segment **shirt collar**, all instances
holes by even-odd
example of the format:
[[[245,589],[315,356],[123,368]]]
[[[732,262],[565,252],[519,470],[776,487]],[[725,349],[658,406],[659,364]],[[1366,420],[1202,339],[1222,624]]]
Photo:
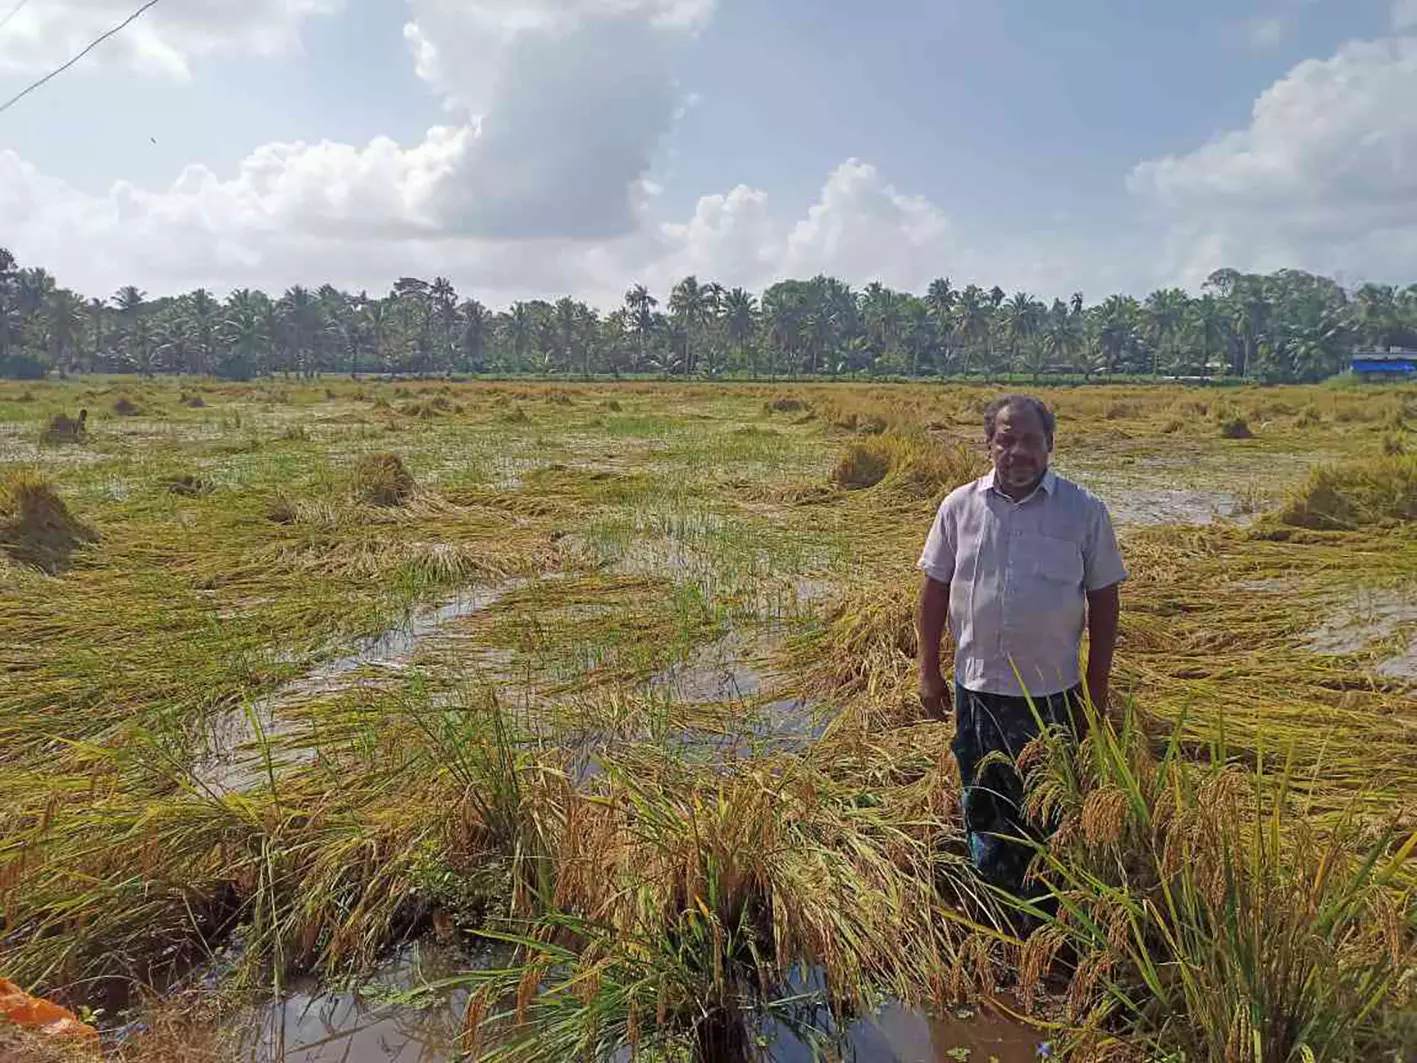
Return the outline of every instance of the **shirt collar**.
[[[1035,491],[1019,502],[1024,502],[1031,498],[1040,491],[1050,496],[1055,493],[1057,478],[1051,466],[1045,473]],[[996,472],[992,469],[978,481],[978,489],[985,492],[996,490]]]

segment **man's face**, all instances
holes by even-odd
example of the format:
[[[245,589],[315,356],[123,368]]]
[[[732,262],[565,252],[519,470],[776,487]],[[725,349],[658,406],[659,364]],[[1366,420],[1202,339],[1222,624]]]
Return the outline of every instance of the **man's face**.
[[[1047,471],[1051,445],[1041,421],[1035,411],[1029,408],[1009,406],[997,414],[994,434],[989,447],[999,486],[1007,491],[1016,492],[1032,488]]]

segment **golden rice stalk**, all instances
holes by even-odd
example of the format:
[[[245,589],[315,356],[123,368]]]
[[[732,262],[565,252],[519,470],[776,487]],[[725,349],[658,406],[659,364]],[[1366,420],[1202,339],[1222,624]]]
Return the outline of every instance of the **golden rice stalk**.
[[[1082,820],[1082,830],[1085,841],[1091,846],[1114,846],[1124,837],[1127,820],[1127,796],[1118,786],[1108,786],[1089,792],[1083,801]]]

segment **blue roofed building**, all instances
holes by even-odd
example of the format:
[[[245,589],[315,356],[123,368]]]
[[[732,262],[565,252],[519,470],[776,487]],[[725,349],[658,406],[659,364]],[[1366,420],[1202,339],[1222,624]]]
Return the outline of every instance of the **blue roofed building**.
[[[1371,350],[1354,353],[1351,365],[1352,370],[1359,379],[1372,381],[1417,379],[1417,349],[1391,347],[1385,350]]]

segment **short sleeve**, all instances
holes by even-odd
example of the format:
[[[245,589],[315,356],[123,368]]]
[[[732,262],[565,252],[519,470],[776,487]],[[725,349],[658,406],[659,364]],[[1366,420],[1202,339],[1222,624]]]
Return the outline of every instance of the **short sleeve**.
[[[1104,589],[1126,580],[1128,575],[1117,541],[1114,529],[1106,505],[1099,500],[1094,500],[1089,518],[1089,526],[1084,549],[1084,583],[1086,591],[1092,592]]]
[[[940,506],[929,533],[917,567],[933,580],[946,584],[951,582],[955,568],[956,546],[956,531],[954,521],[946,502]]]

